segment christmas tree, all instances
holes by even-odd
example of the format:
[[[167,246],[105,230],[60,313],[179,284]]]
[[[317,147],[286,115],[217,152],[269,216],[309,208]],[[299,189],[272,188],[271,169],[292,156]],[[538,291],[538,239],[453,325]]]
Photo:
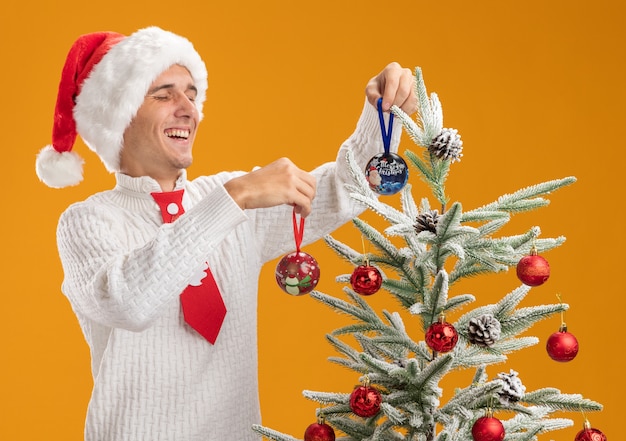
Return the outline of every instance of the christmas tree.
[[[349,188],[352,197],[383,218],[388,225],[382,232],[358,218],[352,222],[375,252],[361,252],[329,236],[325,242],[355,267],[354,273],[337,277],[338,282],[344,284],[345,299],[313,291],[311,297],[350,317],[351,323],[328,334],[327,339],[340,355],[329,360],[357,372],[362,384],[350,392],[304,391],[305,397],[320,404],[317,422],[308,427],[304,437],[306,441],[327,441],[335,439],[335,430],[341,433],[339,440],[440,441],[535,441],[539,434],[572,426],[572,420],[553,416],[557,411],[599,411],[603,406],[577,394],[566,394],[551,386],[528,392],[514,369],[489,377],[486,367],[506,362],[507,355],[539,343],[539,338],[522,334],[539,321],[566,311],[569,306],[562,302],[526,307],[519,306],[532,288],[545,282],[549,276],[549,264],[540,254],[561,245],[565,238],[540,238],[540,228],[536,226],[518,235],[495,236],[515,214],[548,205],[547,194],[576,182],[574,177],[553,180],[521,189],[480,207],[464,211],[460,202],[451,202],[445,191],[445,184],[452,165],[462,158],[462,142],[456,130],[444,128],[442,108],[436,94],[427,93],[420,68],[415,68],[418,109],[415,121],[395,106],[392,114],[401,120],[406,133],[421,150],[419,155],[407,149],[403,153],[432,192],[432,200],[423,197],[417,204],[407,183],[400,192],[400,208],[393,208],[374,188],[350,153],[346,157],[353,175],[353,183]],[[505,271],[514,266],[522,284],[494,303],[471,308],[478,296],[454,292],[455,284],[467,278]],[[571,360],[579,349],[576,339],[569,333],[562,318],[562,328],[550,338],[547,348],[549,355],[559,361]],[[411,337],[400,312],[374,311],[366,298],[379,290],[392,296],[412,321],[409,330],[422,329]],[[468,384],[458,385],[450,399],[442,403],[441,381],[448,372],[473,369],[473,378]],[[277,441],[294,441],[299,439],[263,426],[255,426],[254,430],[264,437]],[[607,439],[587,422],[575,441]],[[457,318],[452,324],[445,320],[453,315]]]

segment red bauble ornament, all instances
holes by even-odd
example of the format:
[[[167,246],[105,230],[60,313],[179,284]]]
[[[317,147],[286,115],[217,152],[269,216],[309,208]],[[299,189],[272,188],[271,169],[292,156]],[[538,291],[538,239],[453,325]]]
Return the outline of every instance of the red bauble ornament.
[[[599,430],[591,427],[590,423],[587,421],[585,421],[584,428],[575,436],[575,441],[607,441],[607,437]]]
[[[546,349],[549,355],[553,360],[561,362],[567,362],[573,360],[577,355],[579,348],[578,342],[575,336],[567,331],[567,327],[563,324],[559,330],[551,335],[548,339],[546,345]]]
[[[449,323],[445,322],[442,317],[438,322],[431,324],[427,330],[425,338],[426,344],[434,351],[443,353],[451,351],[455,346],[458,340],[458,334],[454,326]]]
[[[380,392],[376,389],[368,386],[357,386],[350,395],[350,401],[349,401],[351,410],[357,415],[365,418],[374,416],[379,412],[382,399]]]
[[[505,436],[505,430],[501,421],[494,417],[490,416],[485,416],[477,419],[472,428],[472,436],[474,441],[502,441]]]
[[[546,259],[538,255],[534,246],[531,250],[531,254],[523,257],[519,261],[516,268],[517,276],[524,284],[532,287],[541,285],[548,280],[550,273],[550,269],[549,264]]]
[[[361,265],[356,267],[351,276],[350,281],[351,285],[355,292],[362,295],[370,295],[375,293],[380,289],[383,280],[380,272],[376,267],[368,265]]]
[[[313,290],[319,281],[320,273],[320,269],[316,260],[309,253],[294,251],[281,259],[277,265],[275,273],[276,280],[279,286],[287,293],[296,296],[306,294]]]
[[[322,421],[318,421],[317,423],[310,424],[305,431],[304,436],[304,441],[335,441],[335,433],[332,427],[326,424]]]

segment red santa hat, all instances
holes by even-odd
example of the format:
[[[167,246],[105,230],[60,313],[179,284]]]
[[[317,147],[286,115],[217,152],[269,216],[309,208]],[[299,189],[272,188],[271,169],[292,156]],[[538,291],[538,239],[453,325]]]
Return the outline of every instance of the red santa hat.
[[[127,37],[114,32],[102,32],[83,35],[75,42],[69,52],[62,72],[55,110],[51,144],[42,149],[36,158],[36,172],[41,181],[53,188],[60,188],[78,184],[82,181],[82,158],[72,150],[78,133],[87,146],[97,154],[109,172],[119,171],[119,159],[125,131],[139,109],[150,86],[157,77],[174,64],[182,65],[188,69],[198,91],[195,103],[201,120],[207,85],[207,73],[205,65],[191,43],[187,39],[156,27],[150,27],[138,31]]]

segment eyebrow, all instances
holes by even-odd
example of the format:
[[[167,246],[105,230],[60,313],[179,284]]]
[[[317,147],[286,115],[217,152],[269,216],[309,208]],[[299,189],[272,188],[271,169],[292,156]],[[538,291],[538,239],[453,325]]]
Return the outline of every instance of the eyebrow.
[[[169,84],[165,84],[157,86],[156,86],[148,91],[147,95],[151,95],[161,90],[168,89],[172,89],[176,86],[173,84],[167,83]],[[195,92],[197,95],[198,91],[197,89],[193,84],[189,84],[186,90],[190,90]]]

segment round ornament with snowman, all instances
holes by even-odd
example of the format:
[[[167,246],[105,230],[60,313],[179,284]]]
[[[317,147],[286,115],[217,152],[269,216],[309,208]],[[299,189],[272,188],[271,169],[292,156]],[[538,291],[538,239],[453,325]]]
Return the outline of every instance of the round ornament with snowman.
[[[276,268],[275,274],[277,283],[286,293],[296,296],[307,294],[313,290],[319,281],[320,271],[317,261],[310,254],[300,251],[295,251],[284,256],[279,262]]]
[[[276,267],[275,274],[276,281],[280,288],[287,293],[294,296],[299,296],[311,292],[316,286],[319,281],[320,275],[320,269],[316,259],[309,254],[300,250],[300,246],[303,240],[305,219],[301,217],[298,225],[296,213],[294,208],[292,216],[294,235],[296,250],[284,256],[278,263]]]

